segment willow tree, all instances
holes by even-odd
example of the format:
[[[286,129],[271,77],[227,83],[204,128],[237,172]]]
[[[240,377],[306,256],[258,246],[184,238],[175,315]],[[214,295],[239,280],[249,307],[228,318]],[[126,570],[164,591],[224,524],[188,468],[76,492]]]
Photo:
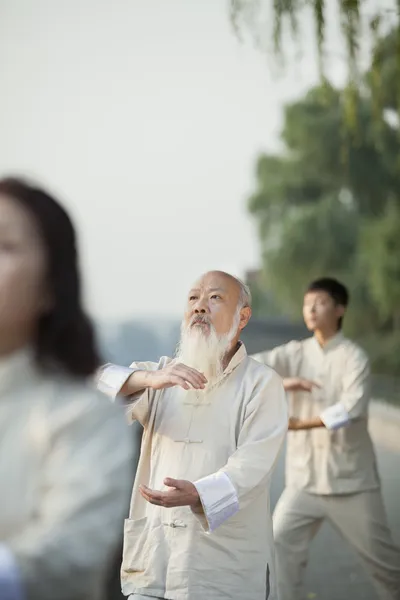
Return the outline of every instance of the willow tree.
[[[324,64],[326,35],[330,24],[327,14],[328,3],[335,4],[340,22],[343,45],[346,49],[346,57],[348,78],[343,105],[343,111],[348,123],[356,126],[358,101],[363,92],[364,81],[360,73],[360,46],[368,31],[373,69],[374,97],[376,107],[375,116],[377,120],[383,117],[383,107],[380,101],[380,87],[383,56],[382,51],[382,41],[390,30],[396,30],[396,75],[393,81],[396,99],[396,110],[400,116],[400,0],[387,0],[390,6],[382,0],[377,0],[374,7],[371,0],[230,0],[230,14],[233,26],[238,34],[246,30],[252,34],[255,41],[263,46],[272,39],[275,51],[281,57],[285,55],[285,46],[287,39],[285,35],[287,23],[294,40],[299,38],[299,18],[305,10],[311,11],[314,24],[315,38],[317,46],[321,81],[326,82],[330,75],[325,71]],[[268,21],[272,23],[272,29],[265,26],[265,20],[262,27],[258,26],[266,12]]]
[[[248,202],[249,209],[257,224],[262,253],[263,275],[258,283],[259,288],[273,292],[273,300],[281,313],[298,318],[304,286],[311,279],[324,275],[337,277],[345,282],[351,290],[352,302],[345,323],[347,331],[359,339],[369,351],[375,369],[380,372],[399,373],[400,365],[400,171],[399,165],[400,141],[398,126],[385,119],[377,128],[372,91],[373,71],[368,69],[362,73],[365,89],[359,101],[358,117],[360,126],[356,139],[341,123],[344,91],[325,84],[313,88],[302,97],[284,107],[280,152],[260,155],[256,165],[255,189]],[[380,43],[379,51],[386,55],[382,66],[381,101],[389,110],[394,105],[395,37],[391,31]],[[256,297],[258,315],[269,314],[270,306],[262,306],[263,297]],[[347,149],[347,161],[340,159],[343,146]]]

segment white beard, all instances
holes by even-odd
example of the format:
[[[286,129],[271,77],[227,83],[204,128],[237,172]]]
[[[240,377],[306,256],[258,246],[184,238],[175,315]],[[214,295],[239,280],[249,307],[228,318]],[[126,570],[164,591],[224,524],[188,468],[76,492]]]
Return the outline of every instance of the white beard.
[[[202,393],[207,392],[223,374],[224,366],[224,359],[230,348],[233,340],[237,334],[240,318],[240,307],[236,313],[230,331],[223,335],[218,336],[213,326],[208,318],[204,314],[204,321],[208,323],[208,327],[200,325],[191,325],[196,320],[195,316],[188,327],[183,322],[181,328],[181,336],[176,355],[176,360],[204,374],[208,382],[204,390],[196,390],[197,397]],[[190,389],[187,393],[194,393]],[[197,315],[198,319],[202,315]]]

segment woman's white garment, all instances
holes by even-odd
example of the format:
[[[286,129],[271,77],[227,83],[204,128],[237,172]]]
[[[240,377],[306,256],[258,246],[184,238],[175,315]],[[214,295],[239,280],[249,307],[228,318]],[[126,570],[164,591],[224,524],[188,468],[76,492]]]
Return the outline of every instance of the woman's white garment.
[[[121,409],[104,400],[95,390],[65,378],[53,378],[42,375],[35,367],[28,351],[0,361],[0,480],[1,498],[0,521],[0,543],[15,563],[24,598],[30,600],[92,600],[100,597],[106,575],[107,563],[118,541],[129,494],[132,448],[129,432]]]

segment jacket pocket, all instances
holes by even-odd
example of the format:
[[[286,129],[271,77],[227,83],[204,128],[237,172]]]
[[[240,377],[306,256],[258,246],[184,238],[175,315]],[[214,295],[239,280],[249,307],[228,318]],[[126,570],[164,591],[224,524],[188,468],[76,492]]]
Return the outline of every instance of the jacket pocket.
[[[123,551],[122,572],[129,573],[143,572],[145,569],[147,561],[148,546],[147,539],[147,517],[136,520],[126,519],[124,523],[124,538]]]

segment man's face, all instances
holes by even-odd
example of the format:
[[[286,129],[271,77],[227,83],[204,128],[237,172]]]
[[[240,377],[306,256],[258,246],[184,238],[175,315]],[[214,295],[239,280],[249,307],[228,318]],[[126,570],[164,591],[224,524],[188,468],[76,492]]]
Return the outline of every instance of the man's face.
[[[208,273],[198,280],[188,294],[187,304],[181,329],[181,337],[177,357],[182,362],[204,373],[210,386],[219,378],[223,371],[223,360],[229,352],[237,343],[240,331],[247,323],[251,314],[250,307],[240,308],[239,302],[240,296],[240,286],[235,279],[224,273],[215,271]]]
[[[305,294],[303,306],[303,318],[308,329],[313,332],[317,330],[324,331],[337,331],[339,318],[344,315],[345,307],[336,303],[332,297],[325,291],[311,291]]]
[[[199,280],[195,284],[189,293],[184,318],[184,323],[189,329],[200,328],[205,336],[209,335],[212,326],[218,336],[225,335],[231,330],[237,310],[239,299],[240,289],[235,281],[222,273],[212,272],[205,275]]]

